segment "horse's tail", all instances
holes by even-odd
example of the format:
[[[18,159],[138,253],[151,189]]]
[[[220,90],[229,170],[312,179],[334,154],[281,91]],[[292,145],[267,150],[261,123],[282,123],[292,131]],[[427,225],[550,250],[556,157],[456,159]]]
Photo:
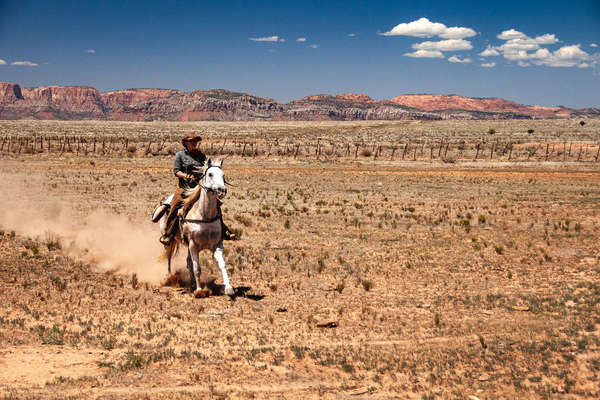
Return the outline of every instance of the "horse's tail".
[[[167,260],[170,267],[170,265],[172,258],[178,254],[179,249],[181,242],[181,240],[177,236],[172,239],[168,245],[164,246],[164,251],[162,257],[162,258]]]

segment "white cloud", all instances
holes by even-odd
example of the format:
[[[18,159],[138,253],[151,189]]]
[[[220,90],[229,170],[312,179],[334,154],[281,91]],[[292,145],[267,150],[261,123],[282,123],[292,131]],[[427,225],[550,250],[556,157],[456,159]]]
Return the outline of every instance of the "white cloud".
[[[462,39],[447,39],[449,40],[436,41],[438,42],[427,41],[420,43],[413,44],[412,48],[416,50],[430,50],[449,51],[468,50],[472,49],[472,45],[469,41]]]
[[[590,43],[590,45],[589,46],[593,48],[595,48],[599,46],[595,43]]]
[[[315,49],[319,47],[319,45],[317,44],[312,44],[308,47]]]
[[[272,36],[264,37],[253,38],[249,38],[249,40],[259,42],[277,42],[279,41],[279,37],[276,35]]]
[[[521,32],[512,29],[503,32],[497,36],[498,38],[507,41],[500,46],[494,47],[489,46],[479,55],[492,55],[493,52],[500,52],[504,58],[512,61],[516,61],[519,66],[541,65],[555,67],[572,67],[577,66],[584,68],[597,64],[592,60],[592,56],[581,49],[579,45],[564,46],[553,52],[550,50],[540,46],[554,44],[560,42],[556,35],[549,33],[531,38]]]
[[[580,49],[580,45],[572,45],[570,46],[564,46],[554,52],[551,52],[546,49],[541,49],[532,55],[531,54],[532,62],[537,65],[542,65],[554,67],[570,67],[588,64],[584,61],[589,61],[592,57],[587,53]]]
[[[483,67],[490,68],[495,67],[496,63],[494,62],[490,62],[492,63],[484,63],[480,65]]]
[[[17,62],[12,62],[11,65],[20,66],[24,66],[33,67],[38,66],[38,64],[28,61],[15,61]]]
[[[504,44],[496,48],[505,53],[509,53],[521,51],[527,51],[539,49],[541,47],[537,43],[524,39],[513,39],[508,41]]]
[[[284,38],[280,38],[279,41],[280,42],[285,42],[285,39]]]
[[[430,38],[434,36],[438,36],[447,39],[458,39],[475,36],[476,32],[472,28],[458,27],[453,27],[449,28],[445,25],[441,23],[431,22],[427,18],[423,17],[417,20],[407,23],[401,23],[397,25],[389,31],[380,34],[384,36],[409,36],[425,38]]]
[[[496,49],[496,48],[489,45],[488,45],[486,49],[482,52],[478,54],[483,57],[494,56],[499,56],[499,52]]]
[[[558,37],[557,39],[554,34],[543,34],[545,35],[537,36],[534,40],[539,44],[553,44],[559,42],[559,41]]]
[[[469,28],[459,27],[450,27],[443,33],[439,35],[441,38],[450,39],[459,39],[468,37],[472,37],[476,35],[476,33],[473,29]]]
[[[298,42],[305,42],[306,40],[306,38],[302,37],[300,37],[295,40]]]
[[[5,65],[6,63],[7,62],[2,59],[0,59],[0,65]]]
[[[454,63],[470,63],[472,59],[468,58],[460,59],[459,57],[455,56],[450,56],[452,57],[448,58],[448,61]]]
[[[513,29],[509,29],[511,30],[504,31],[500,34],[496,36],[502,40],[508,40],[524,38],[527,36],[524,33],[517,31]]]
[[[93,49],[89,49],[85,51],[90,54],[95,54],[96,52],[97,51]]]
[[[349,37],[354,37],[357,35],[354,33],[350,33],[346,35]]]
[[[401,23],[397,25],[389,31],[381,34],[385,36],[393,36],[400,35],[429,38],[445,32],[447,28],[444,24],[431,22],[426,18],[423,17],[418,20],[407,23]]]
[[[409,57],[418,58],[444,58],[443,54],[441,51],[437,50],[417,50],[417,51],[410,53],[405,53],[404,55]]]

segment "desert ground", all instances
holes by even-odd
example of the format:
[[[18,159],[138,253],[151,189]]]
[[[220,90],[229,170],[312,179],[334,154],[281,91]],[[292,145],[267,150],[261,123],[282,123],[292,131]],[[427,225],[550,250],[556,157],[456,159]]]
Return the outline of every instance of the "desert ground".
[[[385,399],[600,398],[600,196],[600,120],[527,121],[171,123],[1,121],[0,196],[3,206],[0,219],[0,398],[276,399]],[[225,242],[225,257],[236,297],[220,295],[221,274],[208,251],[201,256],[204,282],[215,295],[196,300],[185,285],[162,286],[168,268],[161,256],[158,227],[148,219],[152,210],[176,185],[171,169],[178,138],[191,129],[204,135],[203,149],[211,156],[224,159],[224,171],[231,186],[223,207],[226,222],[239,234],[241,240]],[[175,262],[185,279],[185,261],[182,253]]]

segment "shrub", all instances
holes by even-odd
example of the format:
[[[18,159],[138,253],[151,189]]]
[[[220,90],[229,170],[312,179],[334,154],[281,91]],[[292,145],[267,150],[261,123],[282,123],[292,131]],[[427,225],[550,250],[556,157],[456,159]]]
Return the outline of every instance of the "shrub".
[[[42,343],[43,344],[58,345],[62,345],[64,341],[63,338],[63,331],[62,333],[57,325],[55,325],[51,328],[47,328],[41,325],[37,329],[37,333]]]
[[[374,285],[372,281],[368,280],[362,280],[361,282],[363,287],[365,291],[370,291],[373,287]]]

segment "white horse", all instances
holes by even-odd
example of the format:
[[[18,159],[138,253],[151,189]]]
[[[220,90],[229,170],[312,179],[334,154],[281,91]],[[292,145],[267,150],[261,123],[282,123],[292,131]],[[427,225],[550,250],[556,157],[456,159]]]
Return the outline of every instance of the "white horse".
[[[181,237],[188,248],[188,267],[190,271],[192,282],[192,288],[194,289],[193,281],[198,287],[200,280],[199,251],[204,250],[211,250],[221,272],[226,295],[232,296],[235,292],[230,283],[223,255],[222,226],[222,216],[217,202],[224,198],[227,192],[224,173],[221,167],[222,161],[213,162],[209,159],[199,185],[184,192],[184,207],[190,210],[182,220],[180,228],[182,235],[175,238],[165,249],[168,262],[169,274],[171,270],[171,258],[181,243]],[[161,233],[163,233],[166,225],[166,214],[163,209],[156,208],[152,216],[153,221],[158,218],[160,222]],[[201,296],[200,290],[197,286],[194,292],[194,296]]]

